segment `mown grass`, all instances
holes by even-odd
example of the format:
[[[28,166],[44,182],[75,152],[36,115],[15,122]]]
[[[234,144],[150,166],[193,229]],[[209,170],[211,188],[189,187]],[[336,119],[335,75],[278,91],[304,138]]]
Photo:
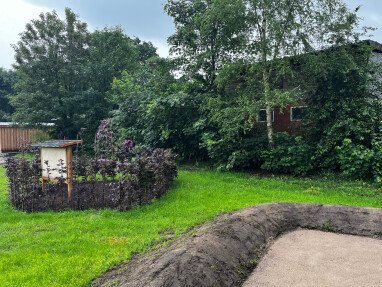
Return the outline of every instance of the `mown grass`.
[[[54,213],[50,212],[29,214],[17,211],[11,208],[7,200],[7,190],[4,169],[0,167],[0,287],[43,286],[88,286],[92,279],[100,275],[112,266],[127,259],[137,252],[143,252],[149,248],[155,246],[164,240],[181,234],[192,227],[214,218],[217,214],[263,203],[279,201],[296,202],[329,203],[362,206],[382,207],[382,191],[366,183],[319,179],[266,178],[237,173],[221,173],[207,170],[181,171],[177,180],[169,193],[152,204],[126,212],[120,212],[108,210],[100,211],[69,212]]]

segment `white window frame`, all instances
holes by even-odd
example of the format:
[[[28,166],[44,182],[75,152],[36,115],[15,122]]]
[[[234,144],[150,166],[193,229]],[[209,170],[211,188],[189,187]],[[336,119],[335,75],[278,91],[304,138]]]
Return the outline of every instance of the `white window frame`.
[[[272,113],[272,122],[276,121],[275,120],[275,112],[273,108]],[[257,122],[260,123],[266,123],[267,121],[268,120],[262,121],[260,121],[259,116],[258,114],[257,118]],[[261,111],[265,111],[266,113],[266,109],[260,109],[259,112],[260,114]]]
[[[304,120],[302,119],[293,119],[293,109],[298,108],[308,108],[308,106],[294,106],[290,107],[290,121],[293,122],[298,122]]]

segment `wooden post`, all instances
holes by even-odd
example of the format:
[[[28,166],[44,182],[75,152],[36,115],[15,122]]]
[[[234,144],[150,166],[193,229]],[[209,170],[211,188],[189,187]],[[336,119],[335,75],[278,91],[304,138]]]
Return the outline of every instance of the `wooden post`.
[[[67,172],[67,186],[68,196],[68,200],[71,200],[72,198],[72,191],[73,187],[72,176],[72,151],[71,146],[68,146],[66,149],[66,154]]]
[[[42,191],[44,194],[45,190],[45,179],[43,174],[43,170],[42,173]],[[42,149],[40,149],[40,156],[41,164],[41,168],[44,169],[44,163],[42,153]]]

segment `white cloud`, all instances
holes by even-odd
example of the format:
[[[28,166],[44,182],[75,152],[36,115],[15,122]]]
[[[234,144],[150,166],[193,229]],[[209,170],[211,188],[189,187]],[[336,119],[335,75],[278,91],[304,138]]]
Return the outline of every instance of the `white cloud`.
[[[0,0],[0,67],[11,68],[11,66],[14,62],[14,51],[11,45],[16,44],[19,40],[19,34],[25,30],[25,25],[33,19],[37,19],[41,12],[47,12],[53,10],[50,8],[32,4],[23,0]],[[169,57],[169,48],[165,39],[143,39],[152,42],[157,49],[158,54],[163,57]],[[89,30],[94,30],[93,25],[88,25]],[[61,11],[58,11],[59,16],[63,16]]]
[[[169,47],[166,41],[165,40],[153,39],[147,39],[141,38],[142,40],[151,42],[157,49],[157,53],[160,54],[158,55],[165,58],[169,56]]]
[[[11,45],[17,43],[19,39],[19,33],[23,32],[25,28],[25,25],[33,19],[36,19],[41,12],[46,12],[51,10],[50,8],[34,5],[26,2],[22,0],[0,0],[0,67],[11,68],[11,64],[14,63],[14,52]]]

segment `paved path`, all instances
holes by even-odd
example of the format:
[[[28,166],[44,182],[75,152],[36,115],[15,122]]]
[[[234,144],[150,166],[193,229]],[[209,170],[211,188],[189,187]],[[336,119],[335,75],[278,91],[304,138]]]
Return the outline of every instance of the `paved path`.
[[[243,286],[244,287],[331,287],[378,287],[382,286],[382,240],[355,236],[343,235],[322,232],[318,231],[299,230],[283,236],[272,245],[266,256],[262,260],[252,275]]]
[[[3,156],[0,152],[0,165],[5,164],[5,159],[6,161],[5,156]]]

